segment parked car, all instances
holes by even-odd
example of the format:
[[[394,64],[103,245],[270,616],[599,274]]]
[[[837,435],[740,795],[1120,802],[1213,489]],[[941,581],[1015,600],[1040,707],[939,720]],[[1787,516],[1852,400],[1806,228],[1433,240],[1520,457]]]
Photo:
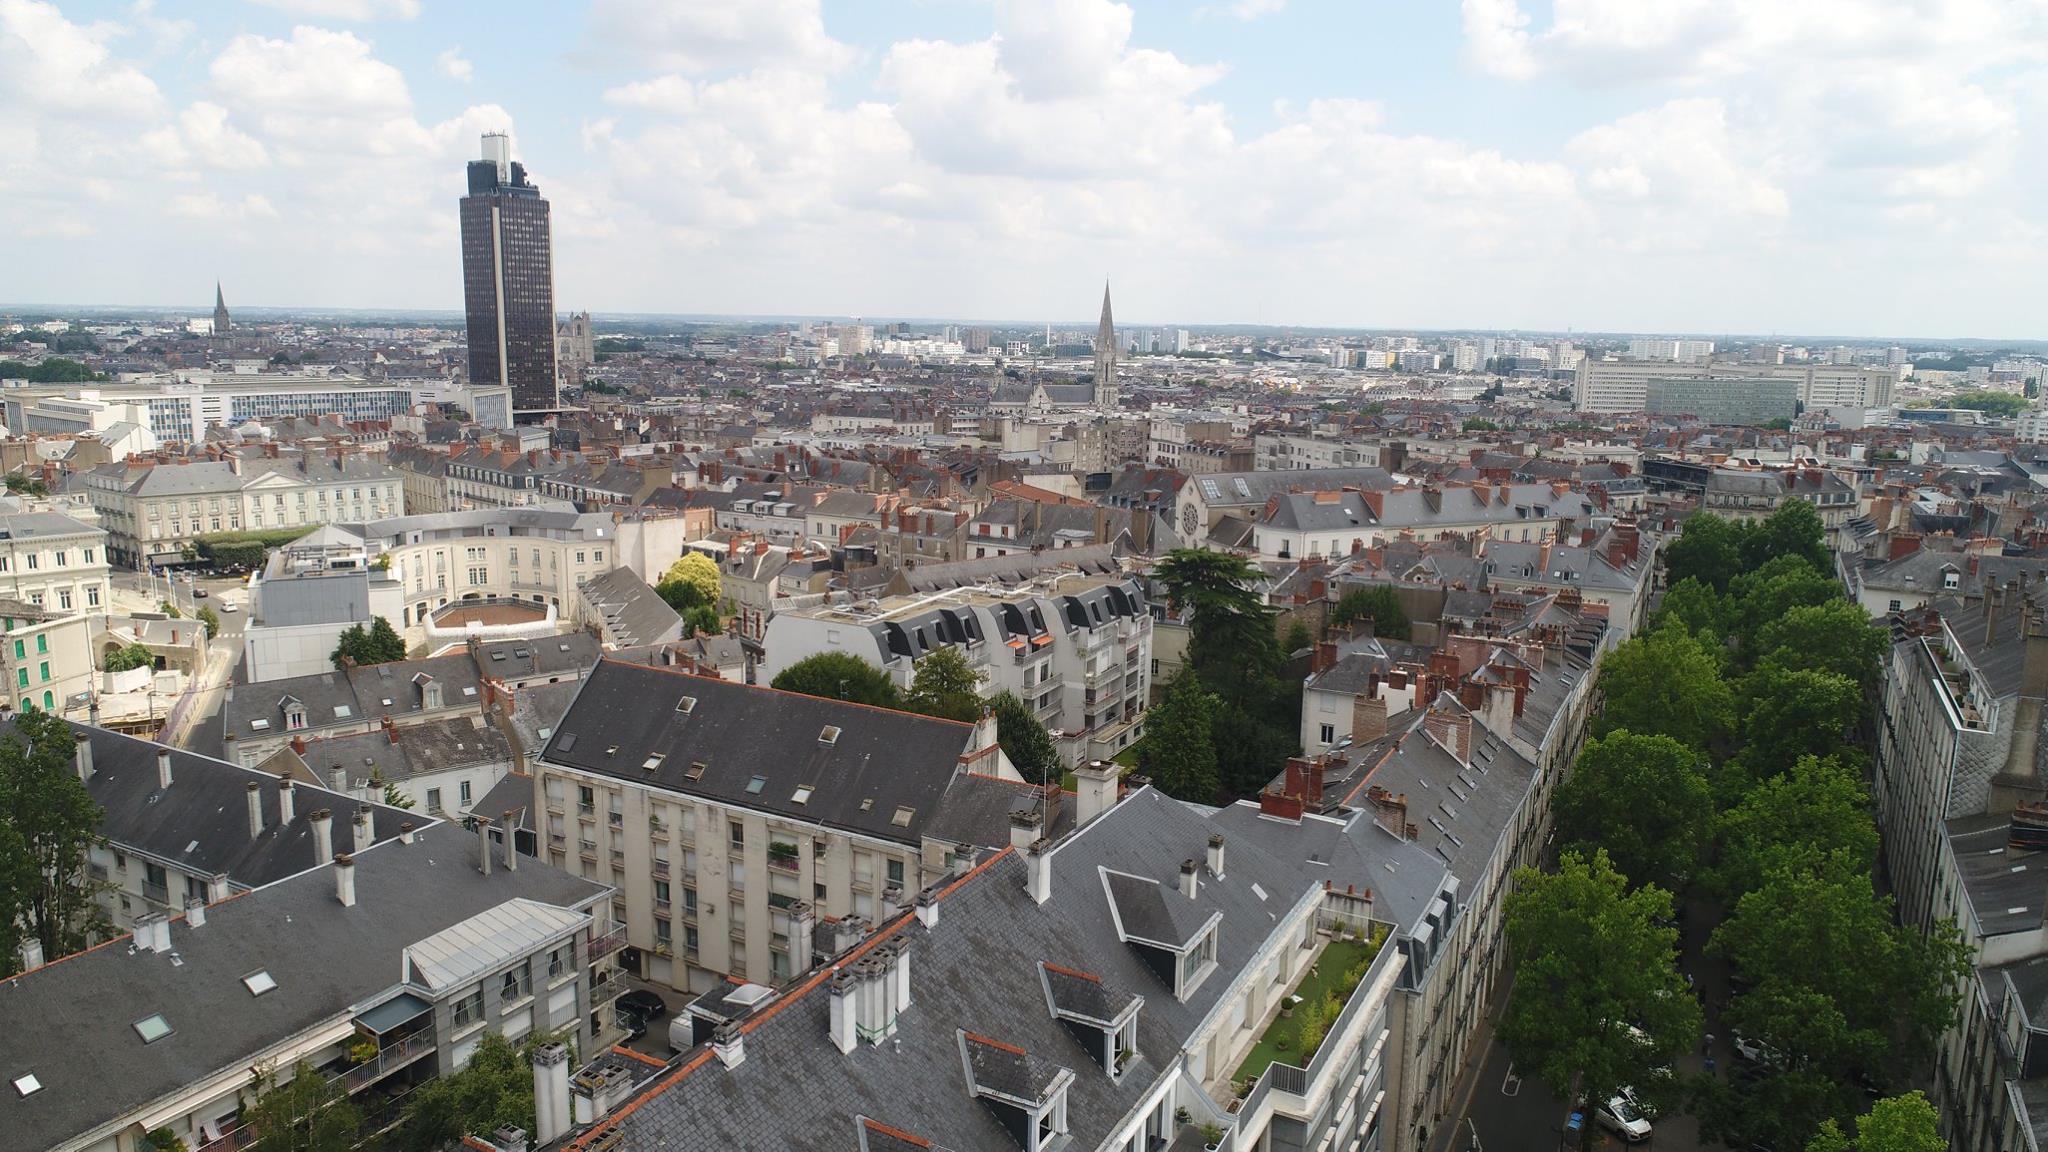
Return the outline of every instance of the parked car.
[[[633,989],[622,994],[613,1002],[619,1011],[632,1013],[644,1022],[660,1019],[667,1014],[667,1005],[658,994],[646,989]]]
[[[1595,1111],[1596,1119],[1602,1126],[1619,1135],[1628,1143],[1638,1143],[1646,1140],[1652,1135],[1652,1125],[1636,1104],[1632,1092],[1624,1087]]]
[[[1753,1063],[1775,1067],[1782,1067],[1785,1061],[1782,1053],[1769,1044],[1736,1033],[1733,1037],[1733,1046],[1736,1053],[1740,1058]]]
[[[218,611],[225,613],[231,613],[239,611],[239,606],[236,602],[223,599],[218,607]]]

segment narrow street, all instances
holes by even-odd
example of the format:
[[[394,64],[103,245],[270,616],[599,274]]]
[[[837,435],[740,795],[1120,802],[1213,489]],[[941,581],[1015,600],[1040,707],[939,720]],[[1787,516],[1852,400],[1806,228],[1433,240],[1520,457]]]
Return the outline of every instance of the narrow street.
[[[118,570],[111,575],[116,609],[127,611],[155,611],[168,598],[186,618],[195,616],[199,607],[211,606],[221,621],[219,634],[208,643],[204,667],[182,696],[167,706],[168,723],[160,737],[162,743],[219,758],[224,753],[218,719],[227,686],[237,666],[247,611],[247,592],[240,577],[201,578],[192,584]],[[192,596],[195,587],[208,593],[203,599]],[[236,611],[222,611],[223,603],[235,603]]]

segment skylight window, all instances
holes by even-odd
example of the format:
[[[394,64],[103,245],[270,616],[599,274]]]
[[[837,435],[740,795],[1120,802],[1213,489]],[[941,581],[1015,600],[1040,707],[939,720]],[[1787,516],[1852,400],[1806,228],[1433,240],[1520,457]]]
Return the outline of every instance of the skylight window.
[[[465,686],[463,689],[463,695],[466,697],[474,697],[478,694],[475,686]]]
[[[694,781],[700,779],[707,767],[703,761],[693,761],[686,770],[686,779]]]
[[[21,1097],[26,1097],[43,1089],[37,1077],[32,1073],[26,1073],[12,1081],[14,1088]]]
[[[745,790],[749,794],[758,794],[762,792],[767,782],[766,777],[761,775],[755,775],[750,778]]]
[[[898,806],[895,810],[891,819],[892,825],[898,827],[908,827],[914,816],[914,808]]]
[[[352,708],[348,705],[334,705],[334,715],[338,719],[346,719],[352,717]]]
[[[690,696],[680,697],[675,710],[681,714],[688,715],[692,713],[697,703],[697,698]]]
[[[842,730],[836,726],[827,725],[823,727],[819,739],[821,743],[834,746]]]
[[[652,771],[660,767],[665,758],[665,754],[661,753],[655,753],[647,757],[643,762],[643,769]]]
[[[134,1023],[133,1028],[145,1044],[151,1044],[171,1034],[172,1028],[159,1012],[148,1016]]]
[[[792,803],[806,804],[814,791],[813,785],[806,784],[798,787],[792,795]]]
[[[243,977],[242,981],[253,996],[260,996],[277,988],[277,981],[265,970],[259,970]]]
[[[251,719],[250,725],[253,731],[267,731],[270,727],[270,722],[266,719],[261,718]]]

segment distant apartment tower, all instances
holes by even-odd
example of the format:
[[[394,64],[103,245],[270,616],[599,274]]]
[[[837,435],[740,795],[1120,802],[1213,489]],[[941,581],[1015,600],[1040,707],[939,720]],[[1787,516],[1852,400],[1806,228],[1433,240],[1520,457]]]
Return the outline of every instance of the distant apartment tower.
[[[992,338],[991,330],[985,327],[970,327],[965,329],[962,335],[963,348],[966,353],[975,354],[986,353],[990,350]]]
[[[483,159],[467,164],[468,192],[460,206],[470,383],[479,387],[510,387],[515,416],[533,417],[558,408],[558,355],[554,309],[549,204],[527,178],[523,166],[511,160],[509,136],[493,132],[482,137]]]
[[[1702,363],[1711,359],[1714,349],[1714,341],[1662,338],[1637,338],[1629,340],[1629,358],[1637,360],[1661,360],[1685,363]]]

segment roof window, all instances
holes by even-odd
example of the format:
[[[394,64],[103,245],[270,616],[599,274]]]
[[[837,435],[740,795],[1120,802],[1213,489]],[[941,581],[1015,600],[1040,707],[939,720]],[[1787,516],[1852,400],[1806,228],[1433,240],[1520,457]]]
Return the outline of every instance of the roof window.
[[[827,745],[835,745],[842,731],[838,726],[827,725],[822,728],[819,738],[820,742]]]
[[[814,786],[809,784],[798,786],[791,798],[792,802],[798,804],[806,804],[814,791]]]
[[[274,978],[265,970],[258,970],[243,977],[242,981],[253,996],[260,996],[276,988],[277,984]]]
[[[36,1076],[32,1073],[26,1073],[12,1081],[14,1088],[21,1097],[26,1097],[41,1090],[42,1086]]]
[[[171,1034],[173,1030],[161,1013],[154,1013],[134,1023],[133,1028],[145,1044],[151,1044]]]
[[[745,790],[749,795],[760,794],[764,789],[767,781],[765,776],[756,774],[750,778]]]
[[[678,714],[688,715],[692,713],[697,704],[697,698],[692,696],[684,696],[679,699],[675,709]]]

